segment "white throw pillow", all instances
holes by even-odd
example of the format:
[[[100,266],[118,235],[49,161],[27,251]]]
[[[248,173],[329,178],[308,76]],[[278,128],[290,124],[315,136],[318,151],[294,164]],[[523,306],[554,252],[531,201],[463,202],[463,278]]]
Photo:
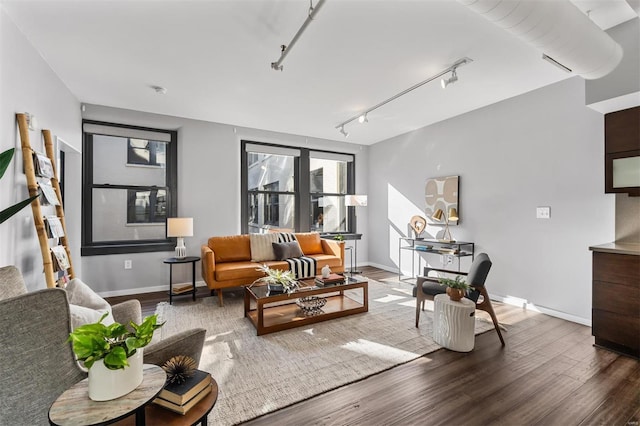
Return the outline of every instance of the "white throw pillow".
[[[252,261],[257,262],[275,260],[275,254],[271,243],[278,242],[278,233],[254,234],[250,234],[250,244]]]
[[[71,321],[72,330],[83,324],[93,323],[97,322],[104,313],[109,312],[101,324],[108,325],[113,324],[114,320],[110,304],[96,293],[87,285],[78,278],[74,278],[66,286],[67,297],[70,305]]]

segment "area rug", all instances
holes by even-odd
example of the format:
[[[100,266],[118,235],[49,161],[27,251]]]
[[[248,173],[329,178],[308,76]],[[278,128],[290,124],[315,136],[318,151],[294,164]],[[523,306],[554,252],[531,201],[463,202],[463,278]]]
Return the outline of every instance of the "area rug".
[[[405,283],[383,283],[369,280],[369,312],[257,337],[255,328],[243,315],[242,292],[225,292],[225,306],[220,308],[214,296],[172,305],[160,303],[155,311],[166,324],[156,334],[163,338],[183,330],[198,327],[207,329],[207,335],[199,369],[210,372],[220,387],[218,400],[208,419],[210,424],[223,425],[237,424],[377,373],[417,358],[440,348],[432,339],[432,306],[421,314],[420,328],[415,328],[415,300],[411,293],[412,286]],[[492,326],[484,320],[476,320],[476,334],[489,330]],[[354,292],[350,295],[355,298],[360,292]]]

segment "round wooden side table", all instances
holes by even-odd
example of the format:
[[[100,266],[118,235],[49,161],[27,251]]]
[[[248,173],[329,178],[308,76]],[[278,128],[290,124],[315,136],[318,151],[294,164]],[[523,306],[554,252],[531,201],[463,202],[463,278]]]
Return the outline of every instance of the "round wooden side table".
[[[212,377],[212,388],[211,392],[195,405],[184,415],[174,412],[155,404],[150,404],[145,407],[147,425],[180,426],[187,426],[199,424],[203,426],[207,426],[207,417],[217,402],[218,392],[218,386],[216,381]],[[115,426],[132,426],[135,424],[134,417],[130,417],[117,422]]]
[[[49,421],[51,425],[61,426],[70,425],[108,425],[126,417],[133,417],[136,426],[145,426],[145,406],[151,402],[162,390],[166,381],[166,373],[162,368],[151,364],[144,364],[143,379],[142,383],[130,393],[119,398],[108,401],[92,401],[88,395],[88,378],[77,383],[60,395],[49,409]]]

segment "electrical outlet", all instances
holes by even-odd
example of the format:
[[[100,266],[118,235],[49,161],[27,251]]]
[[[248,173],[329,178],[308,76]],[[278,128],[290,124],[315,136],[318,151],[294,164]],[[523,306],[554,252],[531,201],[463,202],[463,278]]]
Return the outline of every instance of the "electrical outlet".
[[[132,260],[125,260],[124,263],[124,269],[132,269]]]
[[[550,217],[550,207],[546,206],[544,207],[537,207],[536,210],[536,218],[541,219],[549,219]]]

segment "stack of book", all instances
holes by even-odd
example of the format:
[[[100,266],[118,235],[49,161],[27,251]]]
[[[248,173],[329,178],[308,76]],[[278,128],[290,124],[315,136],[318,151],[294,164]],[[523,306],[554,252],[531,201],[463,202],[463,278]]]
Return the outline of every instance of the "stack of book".
[[[210,373],[199,370],[196,370],[193,376],[188,378],[186,382],[179,384],[172,383],[165,386],[158,396],[153,402],[158,405],[183,415],[212,391],[212,379]]]
[[[320,275],[316,276],[314,281],[316,285],[322,287],[330,285],[340,284],[344,283],[345,279],[344,276],[336,274],[337,273],[331,273],[328,278],[324,278]]]
[[[193,286],[190,284],[185,284],[181,285],[173,285],[172,287],[172,291],[174,295],[179,294],[190,292],[193,290]]]

